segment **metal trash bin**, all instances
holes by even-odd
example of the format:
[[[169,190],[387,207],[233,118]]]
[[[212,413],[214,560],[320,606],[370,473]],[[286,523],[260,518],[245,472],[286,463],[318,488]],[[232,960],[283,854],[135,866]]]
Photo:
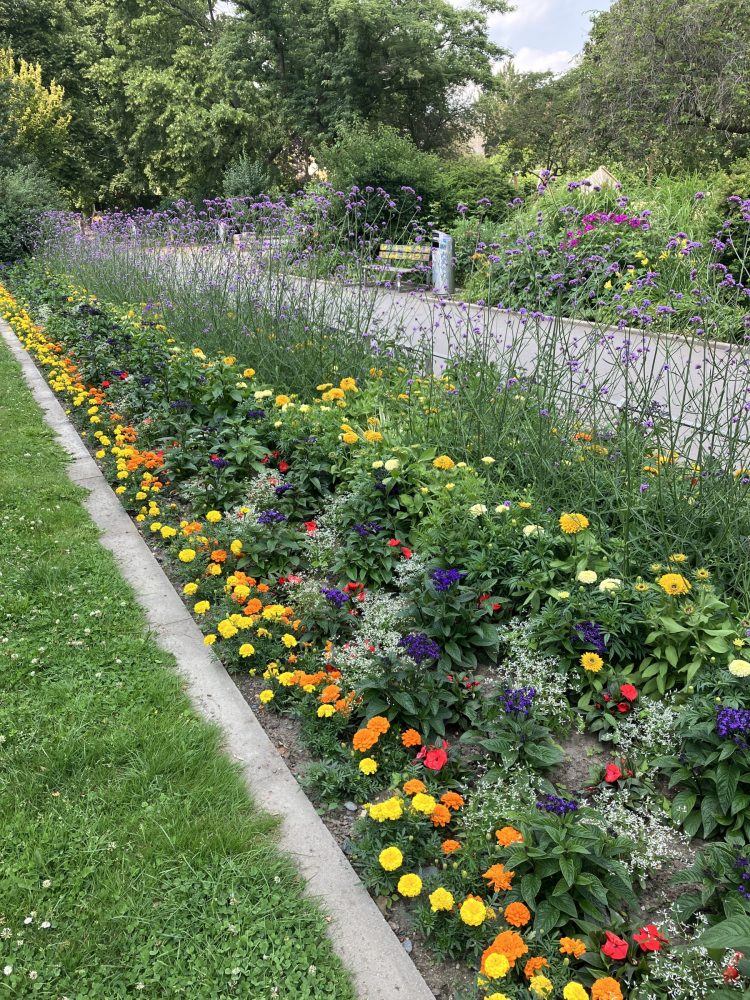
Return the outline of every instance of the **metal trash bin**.
[[[433,246],[432,255],[432,271],[431,275],[433,292],[452,294],[455,290],[454,271],[454,241],[452,236],[443,232],[436,233],[437,241],[437,246]]]

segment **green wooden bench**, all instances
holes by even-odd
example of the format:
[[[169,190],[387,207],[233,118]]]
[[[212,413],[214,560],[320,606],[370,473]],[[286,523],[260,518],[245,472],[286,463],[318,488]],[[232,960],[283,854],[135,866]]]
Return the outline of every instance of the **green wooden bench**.
[[[380,245],[378,254],[373,263],[364,266],[368,269],[384,273],[395,273],[396,287],[400,291],[402,274],[417,273],[429,278],[431,267],[432,248],[430,244],[406,244],[402,245],[387,243]]]

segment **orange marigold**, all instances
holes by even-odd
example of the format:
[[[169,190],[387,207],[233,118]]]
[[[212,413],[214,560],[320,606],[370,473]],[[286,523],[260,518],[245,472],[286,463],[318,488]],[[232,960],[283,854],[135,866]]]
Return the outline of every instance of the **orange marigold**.
[[[340,713],[346,712],[350,706],[350,701],[348,697],[346,698],[341,698],[336,701],[334,705],[335,710]]]
[[[484,974],[484,967],[487,957],[491,954],[504,954],[508,960],[509,964],[514,967],[517,960],[528,952],[528,948],[521,935],[514,931],[504,931],[498,935],[492,943],[484,952],[482,956],[481,970]]]
[[[267,593],[270,589],[269,585],[264,583],[257,584],[257,590],[261,593]]]
[[[543,968],[549,965],[547,959],[541,956],[537,956],[529,959],[524,966],[524,976],[528,979],[530,979],[537,974]]]
[[[222,549],[218,549],[211,552],[210,558],[213,562],[218,563],[224,563],[227,559],[227,552]]]
[[[260,613],[263,607],[262,601],[257,598],[251,598],[246,602],[244,609],[244,614],[251,615]]]
[[[440,800],[442,804],[451,809],[456,810],[462,807],[466,803],[462,796],[455,792],[450,791],[443,794]]]
[[[496,832],[495,835],[499,845],[503,847],[506,847],[513,843],[518,843],[523,842],[523,835],[517,830],[510,826],[506,826]]]
[[[378,734],[368,729],[361,729],[355,733],[352,742],[354,749],[360,752],[365,752],[371,749],[378,741]]]
[[[610,977],[605,977],[594,982],[591,988],[591,994],[592,1000],[623,1000],[623,995],[619,983],[614,979]]]
[[[505,908],[504,915],[506,922],[512,926],[517,927],[523,927],[530,921],[531,914],[528,908],[522,902],[512,902]]]
[[[390,728],[390,723],[384,716],[374,716],[367,722],[366,727],[370,731],[375,733],[379,736],[385,734]]]
[[[334,703],[339,699],[342,690],[337,686],[332,684],[325,687],[321,693],[320,700],[323,704]]]
[[[445,805],[437,804],[431,815],[432,824],[436,827],[444,827],[451,821],[452,817],[450,810]]]
[[[504,865],[500,863],[491,866],[483,875],[495,893],[504,890],[509,890],[511,887],[511,883],[515,873],[512,871],[506,871]]]
[[[447,839],[442,843],[441,848],[442,852],[446,854],[451,854],[461,849],[461,843],[452,839]]]
[[[412,795],[426,792],[426,786],[420,779],[410,779],[404,784],[403,789],[406,795]]]
[[[401,740],[404,747],[420,746],[422,742],[420,734],[414,729],[409,728],[402,733]]]
[[[587,947],[585,943],[579,939],[567,937],[560,938],[560,945],[559,950],[562,955],[572,955],[576,958],[580,958],[586,951]]]

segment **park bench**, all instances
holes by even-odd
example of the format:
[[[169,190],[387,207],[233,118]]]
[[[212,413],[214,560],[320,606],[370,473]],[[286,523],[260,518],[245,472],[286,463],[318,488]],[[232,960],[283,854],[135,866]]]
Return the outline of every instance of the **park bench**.
[[[401,245],[386,243],[380,245],[378,254],[373,263],[365,265],[365,269],[386,273],[393,273],[396,277],[396,288],[400,291],[402,275],[409,273],[417,273],[425,275],[428,279],[431,269],[432,248],[430,244],[409,244]]]

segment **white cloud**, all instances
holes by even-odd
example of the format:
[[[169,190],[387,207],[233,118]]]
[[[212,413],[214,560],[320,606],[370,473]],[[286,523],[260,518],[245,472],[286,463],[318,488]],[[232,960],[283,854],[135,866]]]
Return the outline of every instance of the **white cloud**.
[[[521,47],[512,57],[515,67],[519,70],[525,72],[551,71],[557,73],[564,72],[569,69],[575,57],[573,53],[565,49],[550,51],[527,47]]]
[[[488,24],[491,29],[513,29],[537,23],[545,18],[550,14],[553,7],[553,0],[516,0],[515,9],[507,13],[491,13],[488,17]]]

